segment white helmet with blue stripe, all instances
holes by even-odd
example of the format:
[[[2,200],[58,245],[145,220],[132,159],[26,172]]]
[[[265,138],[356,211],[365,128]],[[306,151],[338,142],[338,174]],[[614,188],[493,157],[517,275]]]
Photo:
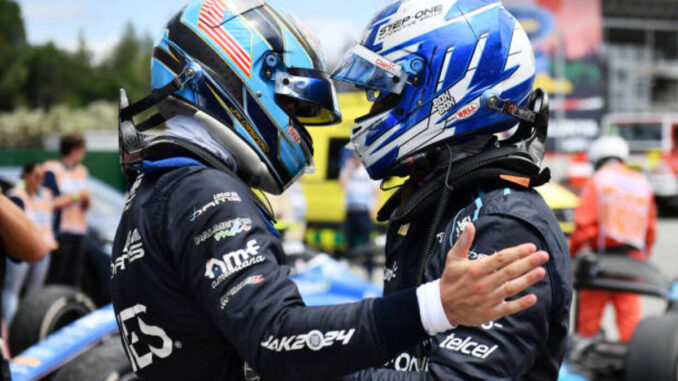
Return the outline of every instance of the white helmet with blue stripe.
[[[526,106],[532,93],[535,71],[534,55],[528,36],[514,17],[496,0],[405,0],[396,2],[381,10],[370,24],[361,43],[350,51],[334,72],[333,79],[351,83],[366,90],[373,106],[369,114],[357,120],[350,140],[373,178],[380,179],[393,175],[392,171],[411,156],[443,144],[462,144],[467,138],[483,134],[489,135],[510,129],[520,123],[522,106]]]

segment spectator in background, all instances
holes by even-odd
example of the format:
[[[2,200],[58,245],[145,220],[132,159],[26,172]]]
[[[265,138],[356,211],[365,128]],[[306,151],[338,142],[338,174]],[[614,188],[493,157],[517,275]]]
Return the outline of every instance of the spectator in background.
[[[285,241],[302,243],[304,239],[306,227],[306,220],[307,202],[301,186],[299,182],[292,184],[282,195],[277,195],[265,194],[269,201],[276,220],[277,220],[276,229],[284,233],[283,236]]]
[[[655,240],[656,228],[656,210],[651,187],[643,175],[627,168],[624,163],[629,159],[629,146],[621,137],[602,137],[591,146],[588,156],[590,162],[595,166],[596,172],[586,185],[582,194],[579,206],[575,213],[575,230],[570,239],[570,250],[573,257],[586,246],[599,253],[625,255],[641,260],[646,260],[649,256]],[[629,342],[641,316],[640,296],[636,294],[586,290],[581,290],[579,296],[578,334],[590,338],[598,333],[604,308],[611,301],[614,305],[620,341]]]
[[[370,236],[375,227],[373,222],[377,210],[378,184],[370,179],[369,175],[355,152],[351,151],[350,155],[345,162],[339,177],[339,182],[345,192],[346,215],[345,226],[345,233],[347,248],[350,250],[370,242]],[[373,265],[370,260],[366,265],[369,274],[371,275]]]
[[[88,170],[81,164],[85,156],[85,147],[84,140],[81,136],[73,135],[62,136],[60,143],[60,160],[45,162],[46,171],[45,184],[53,193],[55,197],[55,209],[59,211],[55,228],[59,245],[58,251],[52,256],[48,279],[48,283],[64,284],[79,287],[84,274],[85,264],[85,244],[84,239],[87,232],[86,212],[90,205],[90,195],[87,188]]]
[[[0,193],[0,280],[0,284],[4,284],[5,267],[5,257],[15,260],[20,260],[32,263],[40,262],[49,250],[47,243],[43,240],[39,231],[18,206],[13,203],[5,196]],[[0,373],[0,380],[10,380],[9,364],[3,355]],[[7,348],[0,337],[0,348]]]
[[[9,193],[10,199],[21,208],[37,228],[46,246],[45,254],[57,249],[58,245],[54,237],[52,226],[54,207],[52,194],[50,190],[42,186],[44,179],[44,170],[41,164],[30,162],[23,167],[22,179]],[[24,287],[27,294],[39,290],[44,284],[49,266],[49,256],[45,255],[41,261],[34,264],[22,263],[16,263],[7,259],[2,301],[3,301],[3,316],[6,323],[10,324],[19,303],[20,292]]]

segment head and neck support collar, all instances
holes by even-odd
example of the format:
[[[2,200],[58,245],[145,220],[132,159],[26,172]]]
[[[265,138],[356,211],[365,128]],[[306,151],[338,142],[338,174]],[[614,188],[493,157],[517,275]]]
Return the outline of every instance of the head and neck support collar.
[[[398,176],[412,175],[409,181],[390,198],[379,212],[378,217],[379,221],[394,220],[406,221],[412,219],[415,214],[430,209],[440,197],[435,196],[444,189],[451,193],[461,191],[480,184],[508,182],[531,188],[540,186],[550,181],[550,169],[541,169],[548,132],[549,106],[548,94],[543,89],[537,89],[532,93],[527,107],[518,106],[492,95],[485,100],[490,108],[494,106],[497,111],[515,116],[520,122],[515,133],[509,139],[499,142],[491,141],[487,150],[459,161],[450,160],[450,147],[436,147],[428,151],[403,159],[397,168]],[[415,173],[425,173],[425,177],[415,180]],[[403,196],[412,192],[408,198]]]
[[[134,121],[134,117],[156,106],[181,89],[195,77],[197,71],[188,65],[184,70],[165,86],[154,90],[150,95],[135,103],[130,105],[126,90],[120,89],[119,118],[119,140],[121,169],[126,178],[132,182],[137,172],[133,167],[138,167],[147,156],[144,151],[148,146],[151,139],[142,133],[160,125],[166,121],[165,117],[157,113],[138,125]]]
[[[228,174],[237,179],[240,179],[229,167],[207,150],[187,141],[167,136],[151,137],[142,133],[163,124],[167,119],[158,113],[138,125],[134,121],[134,117],[148,110],[164,101],[178,91],[182,90],[186,84],[195,78],[197,71],[189,65],[168,84],[153,91],[150,95],[135,103],[130,104],[125,89],[120,89],[119,135],[120,163],[122,172],[130,183],[132,184],[144,166],[144,161],[160,159],[170,157],[184,157],[195,160],[208,166]],[[266,218],[274,220],[271,210],[260,198],[250,191],[251,196]]]

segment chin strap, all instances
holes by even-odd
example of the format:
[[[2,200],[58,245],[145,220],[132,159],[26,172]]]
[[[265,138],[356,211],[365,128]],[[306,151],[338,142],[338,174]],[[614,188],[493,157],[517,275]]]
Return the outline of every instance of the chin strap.
[[[537,117],[537,113],[526,108],[512,103],[510,99],[502,99],[495,95],[488,98],[486,104],[488,108],[499,112],[503,114],[511,115],[520,120],[525,122],[534,123]]]
[[[150,138],[140,133],[151,129],[165,122],[166,118],[157,113],[138,125],[134,123],[134,117],[157,105],[178,91],[182,90],[188,83],[195,79],[198,73],[193,66],[188,65],[166,85],[153,91],[150,95],[135,103],[130,104],[127,93],[124,89],[120,89],[119,115],[119,137],[120,163],[122,172],[129,181],[133,182],[137,174],[133,168],[141,164],[144,157],[144,150]]]
[[[191,81],[196,77],[196,71],[193,67],[189,65],[169,83],[161,88],[153,90],[150,95],[133,104],[120,108],[120,120],[133,121],[134,117],[155,106],[176,92],[181,90]],[[135,125],[136,129],[141,132],[151,129],[167,120],[159,114],[155,114],[147,120],[138,125]]]
[[[531,159],[537,166],[541,166],[544,156],[546,148],[546,141],[548,134],[548,126],[550,113],[550,109],[548,93],[543,88],[538,88],[530,95],[527,108],[516,106],[513,110],[513,114],[518,114],[531,115],[525,119],[517,117],[521,121],[517,130],[512,137],[500,143],[503,146],[514,146],[528,154]]]
[[[141,133],[151,129],[165,122],[166,118],[158,113],[136,126],[134,117],[159,104],[194,80],[199,79],[202,73],[199,68],[190,63],[170,82],[161,88],[153,90],[151,94],[134,104],[130,104],[126,91],[121,88],[120,93],[119,130],[120,163],[122,172],[130,183],[133,183],[143,166],[143,160],[161,159],[173,155],[182,155],[195,159],[229,175],[236,179],[240,179],[230,168],[208,151],[196,145],[177,138],[165,136],[152,138]],[[251,190],[250,186],[245,184],[250,191],[250,195],[266,218],[275,222],[268,199],[264,202]]]

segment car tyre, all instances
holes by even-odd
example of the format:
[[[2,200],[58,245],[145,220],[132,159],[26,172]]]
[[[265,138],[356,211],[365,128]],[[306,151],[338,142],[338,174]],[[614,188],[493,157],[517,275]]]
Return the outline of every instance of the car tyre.
[[[16,355],[35,344],[43,340],[52,333],[95,310],[95,304],[84,294],[73,288],[65,286],[49,286],[41,290],[29,295],[23,300],[16,313],[9,328],[9,346],[12,354]]]
[[[625,365],[626,381],[673,381],[678,380],[678,315],[671,314],[646,318],[639,323],[628,346],[627,356]]]
[[[79,381],[83,380],[94,381],[129,381],[140,380],[135,376],[131,365],[126,354],[119,337],[117,335],[104,340],[101,344],[77,357],[55,373],[50,381]]]

